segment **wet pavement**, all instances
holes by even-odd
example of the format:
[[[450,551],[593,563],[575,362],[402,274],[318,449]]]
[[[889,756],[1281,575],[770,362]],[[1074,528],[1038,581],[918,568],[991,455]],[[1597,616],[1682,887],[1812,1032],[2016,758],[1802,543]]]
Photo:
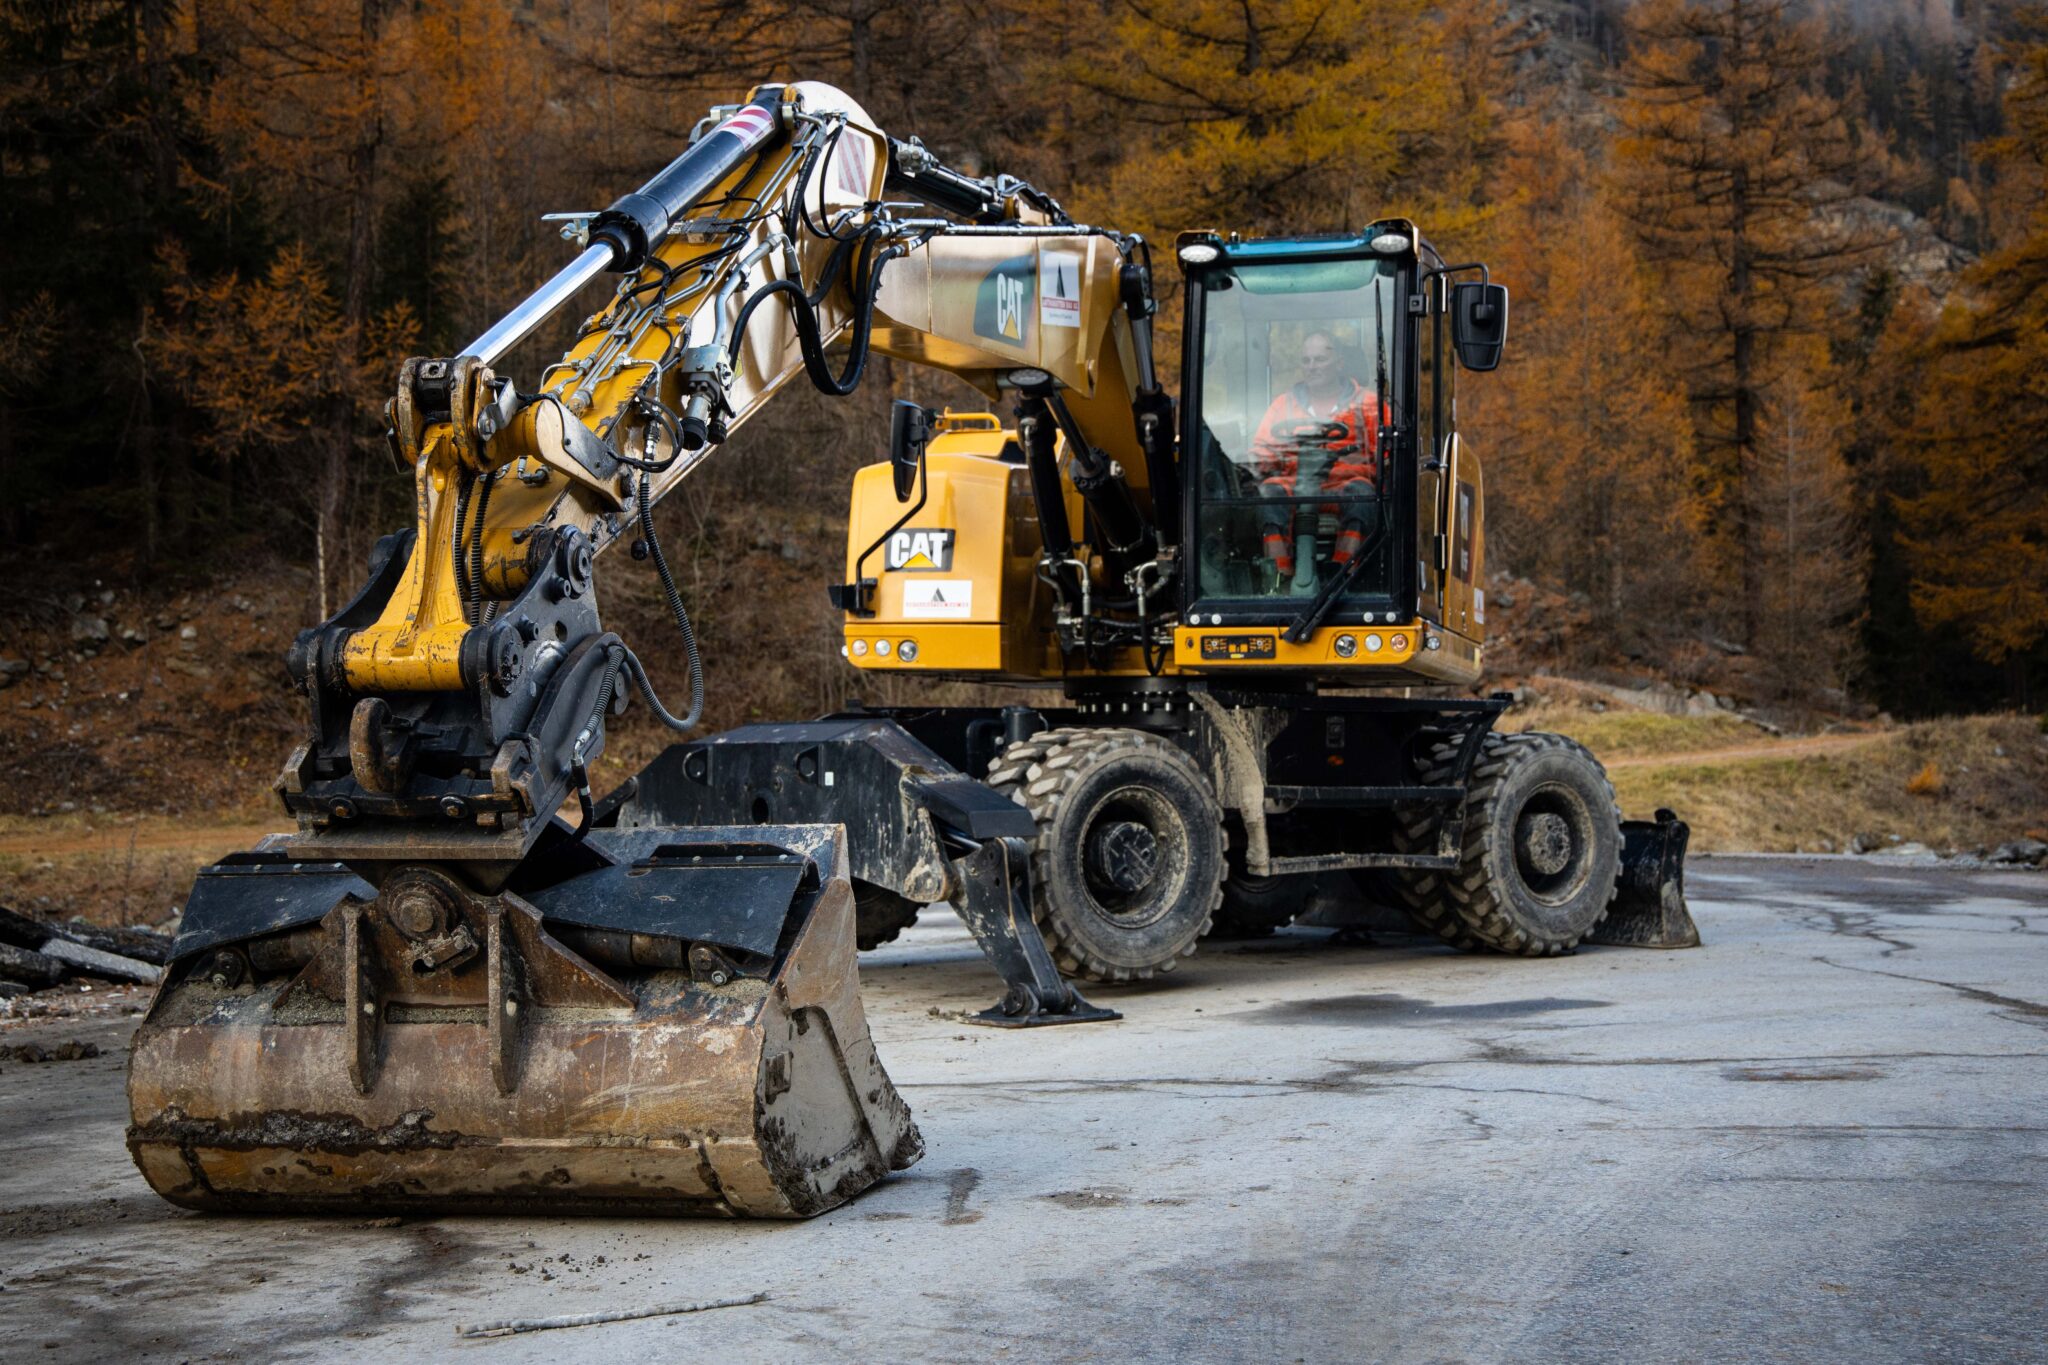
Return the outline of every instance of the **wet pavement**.
[[[1354,946],[1309,929],[1206,950],[1161,984],[1089,992],[1127,1014],[1121,1023],[1006,1033],[959,1021],[998,993],[961,926],[941,912],[862,964],[872,1030],[928,1141],[924,1162],[834,1213],[797,1225],[608,1220],[215,1218],[175,1211],[147,1191],[121,1145],[126,1020],[52,1021],[8,1032],[6,1042],[95,1041],[103,1056],[0,1068],[0,1359],[313,1360],[410,1350],[427,1358],[829,1360],[2044,1360],[2048,1348],[2048,875],[1833,858],[1710,858],[1690,864],[1691,900],[1708,947],[1683,953],[1598,948],[1551,962],[1470,957],[1411,938]],[[751,1297],[746,1306],[470,1341],[457,1329],[481,1323]]]

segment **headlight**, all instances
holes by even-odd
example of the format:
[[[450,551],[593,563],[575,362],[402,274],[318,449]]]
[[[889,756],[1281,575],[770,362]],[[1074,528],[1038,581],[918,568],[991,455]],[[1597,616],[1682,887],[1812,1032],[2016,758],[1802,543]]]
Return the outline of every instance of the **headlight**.
[[[1397,233],[1387,233],[1374,237],[1369,244],[1370,248],[1376,252],[1385,255],[1395,255],[1403,253],[1410,249],[1411,243],[1409,236]]]
[[[854,656],[863,656],[867,654],[869,647],[867,642],[863,639],[856,639],[851,642],[851,651]]]
[[[1390,637],[1389,643],[1392,650],[1399,652],[1407,650],[1408,646],[1408,638],[1402,634],[1396,634]]]
[[[1354,656],[1357,651],[1357,638],[1347,633],[1338,635],[1334,643],[1334,651],[1338,657],[1348,659]]]
[[[913,663],[918,656],[918,647],[915,641],[906,639],[902,641],[898,649],[898,657],[902,663]]]
[[[874,642],[874,652],[879,656],[888,656],[891,650],[891,643],[886,639],[881,639]]]
[[[1383,640],[1378,634],[1367,634],[1364,639],[1365,648],[1370,653],[1377,653],[1383,648]]]
[[[1179,259],[1184,265],[1198,266],[1210,264],[1219,259],[1222,253],[1217,245],[1206,243],[1194,243],[1182,248],[1178,253]]]

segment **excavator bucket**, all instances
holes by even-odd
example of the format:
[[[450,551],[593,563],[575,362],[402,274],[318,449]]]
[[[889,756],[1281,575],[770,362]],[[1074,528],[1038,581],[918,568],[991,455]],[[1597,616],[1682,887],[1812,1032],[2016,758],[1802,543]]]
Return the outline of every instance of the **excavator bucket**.
[[[1701,946],[1701,937],[1684,899],[1683,868],[1690,828],[1669,809],[1657,809],[1654,821],[1622,821],[1623,847],[1615,897],[1604,920],[1587,936],[1587,943],[1650,948],[1685,948]]]
[[[204,871],[190,897],[167,976],[132,1046],[129,1149],[148,1182],[171,1202],[208,1211],[531,1211],[799,1218],[825,1211],[920,1158],[922,1139],[874,1053],[857,988],[853,904],[843,830],[830,826],[593,830],[580,839],[558,822],[508,878],[453,864],[372,866],[375,887],[344,864],[296,861],[280,837]]]

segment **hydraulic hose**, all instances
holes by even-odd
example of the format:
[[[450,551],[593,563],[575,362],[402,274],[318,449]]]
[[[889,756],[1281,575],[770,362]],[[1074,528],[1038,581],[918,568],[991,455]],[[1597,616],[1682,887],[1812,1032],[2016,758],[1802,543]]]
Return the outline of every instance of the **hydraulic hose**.
[[[641,535],[654,565],[683,642],[689,678],[691,700],[688,711],[679,719],[662,706],[639,660],[621,645],[636,683],[659,720],[670,729],[683,733],[694,729],[701,719],[704,702],[704,685],[701,658],[686,608],[660,545],[653,521],[649,474],[643,470],[639,482],[639,516]]]
[[[845,369],[835,377],[826,362],[815,302],[795,280],[773,280],[747,298],[736,320],[728,356],[736,361],[744,339],[746,326],[757,306],[783,293],[793,297],[792,316],[797,329],[806,373],[820,393],[837,397],[850,395],[858,386],[868,358],[874,308],[884,265],[905,253],[901,244],[892,244],[875,253],[873,234],[862,239],[853,273],[854,315],[850,353]]]

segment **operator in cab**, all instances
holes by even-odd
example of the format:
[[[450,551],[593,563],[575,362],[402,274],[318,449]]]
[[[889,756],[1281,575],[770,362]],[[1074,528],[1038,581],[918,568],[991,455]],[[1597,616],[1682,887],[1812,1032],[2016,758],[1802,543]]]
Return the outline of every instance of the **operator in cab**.
[[[1298,381],[1275,398],[1265,414],[1251,447],[1262,496],[1277,499],[1307,498],[1320,493],[1351,495],[1376,493],[1379,479],[1380,432],[1388,417],[1372,393],[1342,368],[1333,336],[1318,329],[1302,340]],[[1329,559],[1340,567],[1360,551],[1365,535],[1365,508],[1357,503],[1319,505],[1309,519],[1300,517],[1306,503],[1276,503],[1263,523],[1263,554],[1277,568],[1279,590],[1286,591],[1296,572],[1298,543],[1313,546],[1316,514],[1338,517],[1341,524]],[[1293,584],[1297,592],[1313,584],[1313,572]]]

